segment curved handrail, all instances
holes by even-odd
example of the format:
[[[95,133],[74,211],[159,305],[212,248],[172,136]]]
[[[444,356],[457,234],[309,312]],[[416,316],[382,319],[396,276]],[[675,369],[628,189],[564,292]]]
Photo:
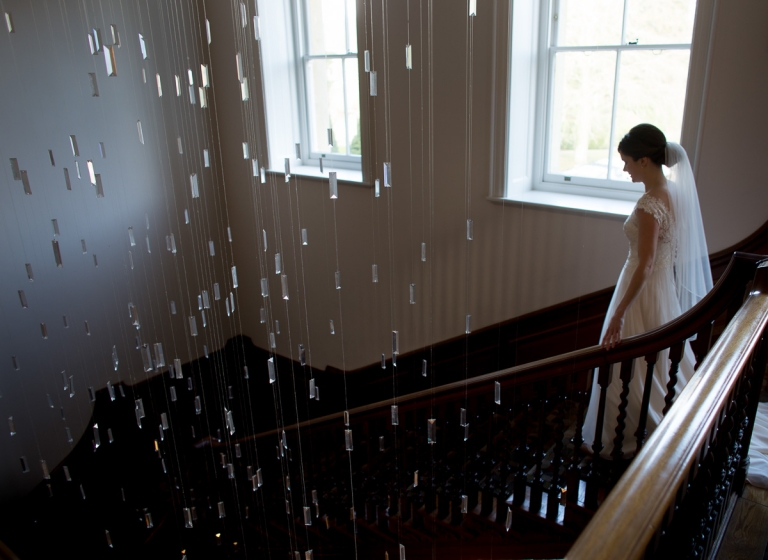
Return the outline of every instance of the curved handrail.
[[[504,387],[548,379],[577,371],[583,371],[654,353],[684,339],[688,339],[698,333],[731,305],[734,298],[727,297],[735,292],[742,293],[754,276],[756,267],[765,256],[735,252],[727,268],[715,286],[698,304],[676,319],[652,331],[627,338],[610,350],[606,350],[598,345],[525,364],[411,393],[397,397],[397,404],[401,406],[407,403],[427,398],[436,399],[458,390],[465,391],[470,394],[487,390],[487,386],[498,380]],[[288,430],[315,425],[340,418],[344,412],[337,412],[289,426],[283,429]],[[349,416],[388,407],[395,402],[390,398],[349,410]],[[267,437],[284,430],[275,429],[255,434],[255,438]]]
[[[676,404],[665,417],[581,534],[565,558],[571,559],[635,559],[644,556],[648,545],[661,526],[682,486],[687,483],[689,473],[738,380],[768,325],[768,261],[760,264],[750,296],[705,358],[697,372],[678,397]]]

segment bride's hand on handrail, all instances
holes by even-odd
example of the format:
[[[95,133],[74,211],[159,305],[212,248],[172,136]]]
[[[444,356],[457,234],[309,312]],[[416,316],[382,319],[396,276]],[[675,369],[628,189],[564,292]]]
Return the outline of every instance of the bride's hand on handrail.
[[[606,329],[601,345],[604,349],[608,350],[614,348],[621,340],[621,336],[624,320],[624,316],[617,313],[615,313],[611,319]]]

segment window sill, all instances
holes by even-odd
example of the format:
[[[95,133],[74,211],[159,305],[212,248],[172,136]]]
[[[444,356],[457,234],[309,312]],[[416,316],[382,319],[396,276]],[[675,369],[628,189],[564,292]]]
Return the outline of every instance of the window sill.
[[[327,179],[329,171],[335,171],[337,174],[337,180],[352,183],[363,183],[363,175],[361,170],[356,170],[334,168],[325,164],[321,174],[319,167],[296,165],[291,163],[291,175],[294,176]],[[284,175],[284,170],[280,169],[271,169],[267,172],[282,175]]]
[[[619,216],[628,216],[633,210],[635,202],[627,200],[620,200],[602,197],[559,193],[528,189],[510,193],[506,197],[491,196],[487,199],[496,202],[516,202],[546,207],[552,207]]]

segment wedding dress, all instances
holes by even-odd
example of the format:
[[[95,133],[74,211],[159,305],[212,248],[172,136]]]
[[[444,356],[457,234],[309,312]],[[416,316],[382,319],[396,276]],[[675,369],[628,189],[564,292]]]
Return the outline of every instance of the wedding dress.
[[[638,212],[642,211],[652,215],[659,225],[659,232],[653,270],[635,299],[626,311],[622,333],[622,339],[652,330],[678,317],[682,312],[676,289],[674,268],[677,244],[675,214],[663,201],[646,193],[638,201],[633,211],[624,223],[624,232],[629,241],[630,250],[613,295],[600,336],[601,341],[609,322],[625,293],[638,263]],[[622,449],[625,455],[631,456],[636,451],[635,432],[639,422],[645,377],[646,364],[643,358],[635,360],[633,379],[630,383]],[[659,353],[653,378],[647,422],[648,434],[661,422],[669,375],[668,349]],[[607,390],[604,425],[602,433],[603,455],[609,456],[613,450],[622,382],[618,378],[619,364],[614,367],[613,379]],[[585,444],[591,449],[594,441],[600,391],[596,374],[583,429]],[[676,395],[694,374],[695,356],[687,343],[679,368]]]
[[[600,335],[601,342],[609,322],[625,293],[638,263],[638,211],[648,212],[659,223],[659,231],[653,269],[636,298],[626,311],[622,334],[624,338],[650,331],[674,319],[695,305],[713,287],[705,238],[694,178],[685,150],[676,143],[668,142],[666,160],[671,167],[668,179],[671,207],[667,207],[664,202],[646,193],[639,200],[624,224],[624,232],[629,242],[629,254],[618,280]],[[750,462],[747,479],[753,485],[768,488],[768,403],[759,403],[749,450]],[[630,458],[636,451],[635,433],[639,421],[645,379],[646,361],[640,358],[635,360],[627,407],[622,452]],[[649,435],[661,421],[669,376],[669,350],[662,350],[658,355],[653,376],[646,430]],[[620,363],[613,366],[612,382],[606,392],[605,418],[602,433],[602,456],[608,457],[613,450],[622,382],[619,378]],[[585,446],[592,451],[594,443],[600,391],[595,371],[590,399],[583,427]],[[679,394],[694,374],[695,356],[686,342],[674,391]]]

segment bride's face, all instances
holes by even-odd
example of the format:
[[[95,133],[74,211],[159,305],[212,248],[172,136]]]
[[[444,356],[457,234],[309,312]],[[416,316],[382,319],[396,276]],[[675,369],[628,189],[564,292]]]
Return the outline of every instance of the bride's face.
[[[644,172],[648,164],[644,165],[644,160],[648,160],[648,158],[641,158],[637,160],[629,156],[619,152],[621,158],[624,163],[623,171],[629,174],[633,183],[643,182]]]

